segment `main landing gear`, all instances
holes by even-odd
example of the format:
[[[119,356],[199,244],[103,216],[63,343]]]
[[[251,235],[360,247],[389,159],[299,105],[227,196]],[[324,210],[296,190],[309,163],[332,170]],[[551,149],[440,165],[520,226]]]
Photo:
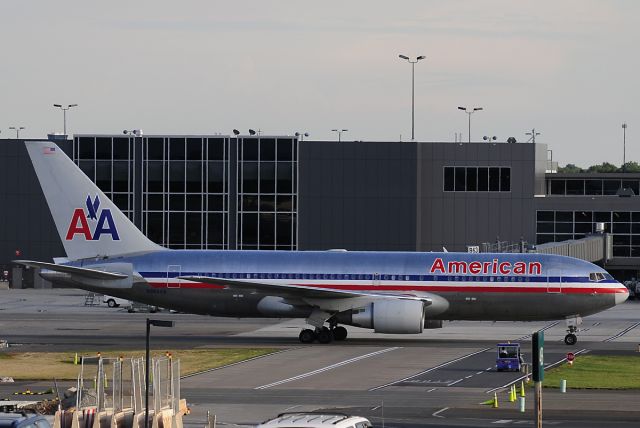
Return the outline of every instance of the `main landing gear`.
[[[301,343],[312,343],[317,340],[320,343],[325,344],[330,343],[335,340],[337,341],[341,341],[346,339],[348,333],[345,327],[339,326],[331,326],[330,328],[326,327],[316,328],[315,330],[309,329],[304,329],[300,332],[299,339]]]

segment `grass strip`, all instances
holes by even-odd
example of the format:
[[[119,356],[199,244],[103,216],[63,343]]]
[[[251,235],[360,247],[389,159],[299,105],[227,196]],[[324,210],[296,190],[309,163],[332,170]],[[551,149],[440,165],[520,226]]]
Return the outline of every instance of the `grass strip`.
[[[49,380],[54,378],[60,380],[76,380],[82,366],[74,364],[75,352],[2,352],[0,356],[0,376],[9,376],[16,380]],[[151,352],[152,357],[165,357],[169,351],[174,359],[180,359],[181,376],[269,354],[279,350],[268,348],[218,348],[214,349],[204,349],[155,351]],[[100,355],[104,358],[132,358],[144,357],[145,350],[102,351]],[[89,378],[96,373],[96,358],[86,359],[85,377]],[[92,352],[78,352],[78,357],[96,357],[98,353]],[[106,372],[110,374],[109,367]]]
[[[579,355],[577,356],[572,366],[567,363],[554,368],[546,372],[543,383],[544,387],[559,388],[561,379],[567,380],[567,388],[582,389],[640,389],[640,354],[636,356]]]

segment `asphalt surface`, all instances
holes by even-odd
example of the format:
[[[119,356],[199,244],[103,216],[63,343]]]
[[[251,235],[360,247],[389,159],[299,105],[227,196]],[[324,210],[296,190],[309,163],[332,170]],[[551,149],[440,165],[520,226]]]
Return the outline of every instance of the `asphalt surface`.
[[[506,340],[519,341],[522,345],[526,362],[530,360],[530,333],[545,328],[545,364],[561,363],[569,351],[580,354],[589,352],[637,355],[640,363],[640,302],[630,302],[584,320],[577,345],[569,347],[562,342],[566,328],[564,322],[528,323],[450,322],[443,329],[426,331],[420,335],[376,335],[366,330],[349,328],[349,338],[344,342],[327,345],[301,345],[296,337],[304,323],[300,320],[231,319],[170,313],[130,314],[122,309],[84,306],[84,292],[75,290],[0,290],[0,339],[8,340],[11,346],[7,351],[72,351],[90,353],[106,349],[140,349],[144,347],[145,317],[176,320],[174,329],[153,329],[151,345],[155,349],[179,349],[199,347],[267,346],[282,350],[275,354],[182,379],[182,397],[186,398],[193,411],[184,421],[188,427],[204,425],[207,410],[215,414],[219,423],[230,425],[252,425],[284,411],[335,409],[368,417],[378,426],[392,427],[532,425],[533,390],[526,388],[526,413],[518,413],[517,403],[508,403],[506,389],[512,383],[521,384],[523,373],[495,372],[495,344]],[[635,397],[639,392],[593,391],[570,390],[564,395],[556,389],[544,388],[543,399],[545,425],[565,427],[638,426],[640,414]],[[30,398],[12,394],[23,390],[46,391],[52,382],[18,382],[13,384],[0,384],[0,399]],[[499,397],[499,409],[478,404],[493,397],[494,393]]]

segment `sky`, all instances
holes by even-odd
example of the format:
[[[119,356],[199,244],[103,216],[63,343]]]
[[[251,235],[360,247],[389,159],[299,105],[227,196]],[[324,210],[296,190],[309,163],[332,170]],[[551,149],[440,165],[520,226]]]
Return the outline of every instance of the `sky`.
[[[21,138],[44,138],[48,132],[63,131],[62,112],[52,104],[80,104],[67,113],[68,133],[120,133],[125,129],[142,129],[145,134],[230,134],[235,127],[245,133],[250,127],[270,135],[290,135],[297,131],[310,133],[310,140],[336,139],[334,128],[347,129],[342,140],[407,141],[411,139],[411,66],[397,55],[427,57],[415,65],[415,136],[418,141],[454,141],[458,132],[466,142],[468,118],[457,106],[484,108],[472,116],[471,141],[494,136],[501,142],[512,136],[524,143],[533,127],[540,134],[535,141],[548,144],[556,161],[587,166],[606,161],[621,165],[623,153],[622,123],[626,123],[626,159],[640,161],[640,86],[637,81],[640,75],[640,2],[632,0],[569,0],[503,1],[493,0],[341,1],[327,0],[320,2],[282,0],[188,1],[149,0],[93,2],[82,0],[3,0],[0,4],[0,36],[3,59],[0,63],[0,138],[15,137],[9,126],[25,126]]]

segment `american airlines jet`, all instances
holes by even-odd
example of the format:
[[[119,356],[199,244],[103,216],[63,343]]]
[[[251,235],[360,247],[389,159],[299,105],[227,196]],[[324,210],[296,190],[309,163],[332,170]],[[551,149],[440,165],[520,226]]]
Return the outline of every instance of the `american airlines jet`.
[[[373,329],[376,333],[417,334],[425,329],[442,327],[443,320],[531,321],[567,319],[569,327],[565,342],[571,345],[577,343],[576,333],[581,317],[599,312],[623,302],[628,298],[628,290],[602,268],[585,261],[556,255],[524,254],[317,251],[248,251],[170,250],[151,242],[55,144],[47,142],[26,142],[27,149],[68,257],[61,263],[19,260],[15,263],[41,268],[41,275],[52,282],[195,314],[236,317],[270,317],[305,318],[310,327],[300,331],[299,340],[304,343],[344,340],[347,336],[345,325]]]

